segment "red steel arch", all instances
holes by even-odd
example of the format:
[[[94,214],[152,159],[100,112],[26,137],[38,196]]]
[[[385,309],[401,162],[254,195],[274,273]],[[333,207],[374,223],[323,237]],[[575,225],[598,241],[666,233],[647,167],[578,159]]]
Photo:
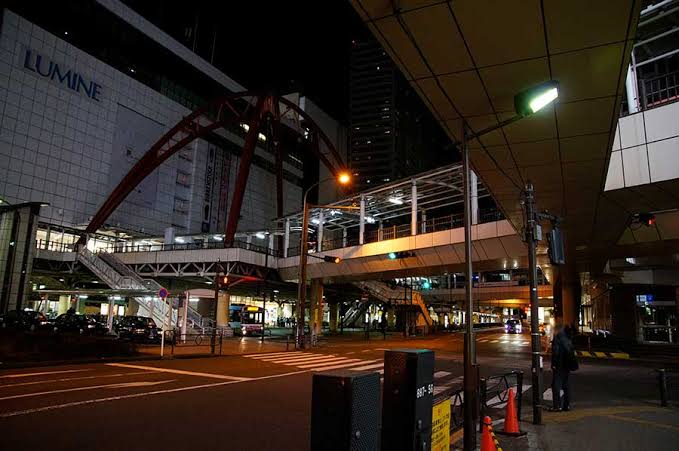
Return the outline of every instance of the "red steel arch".
[[[82,245],[86,240],[87,234],[96,232],[134,189],[151,173],[166,160],[196,139],[206,137],[219,129],[234,124],[247,123],[248,127],[241,157],[233,195],[228,214],[225,233],[225,243],[233,242],[239,219],[247,180],[262,125],[271,123],[269,130],[274,150],[275,160],[277,195],[277,213],[279,217],[283,215],[283,161],[284,151],[281,141],[284,134],[294,133],[302,136],[318,159],[335,175],[346,168],[341,156],[328,137],[306,112],[293,102],[277,95],[248,92],[240,92],[221,97],[194,111],[180,121],[163,135],[136,163],[113,190],[90,221],[79,241]],[[322,141],[330,152],[329,156],[321,152],[319,144]]]

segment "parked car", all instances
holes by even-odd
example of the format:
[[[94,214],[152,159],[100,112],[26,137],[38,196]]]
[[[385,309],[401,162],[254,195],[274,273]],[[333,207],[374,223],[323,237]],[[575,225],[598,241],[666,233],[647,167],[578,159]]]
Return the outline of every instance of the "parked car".
[[[120,338],[134,341],[153,342],[157,342],[160,338],[161,330],[158,329],[154,320],[150,317],[136,316],[124,316],[126,317],[119,318],[115,325],[115,329]]]
[[[49,322],[43,313],[29,310],[12,310],[3,315],[0,315],[0,328],[27,331],[34,331],[47,328],[49,326]]]
[[[73,332],[82,335],[104,335],[108,330],[105,324],[98,322],[94,317],[87,315],[82,315],[70,313],[66,313],[58,316],[54,322],[53,329],[55,333]]]
[[[522,325],[520,320],[515,319],[511,319],[505,322],[505,333],[521,333],[522,331]]]

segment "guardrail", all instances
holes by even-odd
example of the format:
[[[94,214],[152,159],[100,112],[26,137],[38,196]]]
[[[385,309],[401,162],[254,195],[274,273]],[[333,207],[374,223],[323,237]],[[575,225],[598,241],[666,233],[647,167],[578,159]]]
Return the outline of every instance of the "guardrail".
[[[521,418],[521,412],[523,393],[523,371],[510,371],[512,372],[497,376],[492,376],[480,379],[480,419],[486,416],[488,410],[504,406],[507,402],[510,389],[515,388],[517,409],[517,418]],[[479,423],[479,431],[482,432],[482,420]]]

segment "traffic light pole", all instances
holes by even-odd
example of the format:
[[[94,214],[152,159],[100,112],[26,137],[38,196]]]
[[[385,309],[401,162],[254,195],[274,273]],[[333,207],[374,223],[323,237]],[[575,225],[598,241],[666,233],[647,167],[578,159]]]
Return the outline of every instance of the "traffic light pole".
[[[219,289],[220,285],[219,280],[219,266],[217,266],[214,282],[215,289],[214,290],[214,299],[212,315],[214,323],[212,328],[210,344],[211,350],[211,354],[215,354],[216,338],[217,314],[217,309],[219,297]]]
[[[528,246],[529,277],[531,310],[531,343],[532,359],[533,415],[533,424],[541,424],[542,420],[542,394],[543,380],[541,360],[541,345],[538,316],[539,312],[537,284],[536,244],[537,240],[536,232],[537,220],[537,215],[535,211],[535,204],[534,189],[532,183],[528,181],[525,188],[524,194],[525,212],[526,216],[525,221],[525,236]]]
[[[463,158],[463,171],[464,219],[465,253],[465,328],[466,332],[464,343],[464,401],[463,405],[464,451],[473,451],[476,447],[475,414],[478,388],[477,381],[475,346],[475,339],[473,331],[472,270],[472,244],[471,225],[472,227],[470,172],[467,127],[464,123],[462,148]]]

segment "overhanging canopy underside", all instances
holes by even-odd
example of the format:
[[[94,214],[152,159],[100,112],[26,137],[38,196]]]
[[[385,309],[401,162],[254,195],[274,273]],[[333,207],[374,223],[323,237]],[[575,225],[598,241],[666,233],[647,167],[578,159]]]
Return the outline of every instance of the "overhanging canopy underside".
[[[521,187],[529,180],[535,185],[539,207],[564,217],[569,248],[589,244],[597,228],[605,227],[603,188],[625,80],[625,75],[641,6],[641,0],[575,1],[546,0],[462,1],[408,0],[352,0],[353,6],[452,139],[460,142],[463,120],[474,132],[513,116],[513,98],[515,94],[536,84],[552,79],[560,82],[559,102],[536,114],[470,143],[472,165],[515,228],[520,231],[522,224],[520,202]]]

